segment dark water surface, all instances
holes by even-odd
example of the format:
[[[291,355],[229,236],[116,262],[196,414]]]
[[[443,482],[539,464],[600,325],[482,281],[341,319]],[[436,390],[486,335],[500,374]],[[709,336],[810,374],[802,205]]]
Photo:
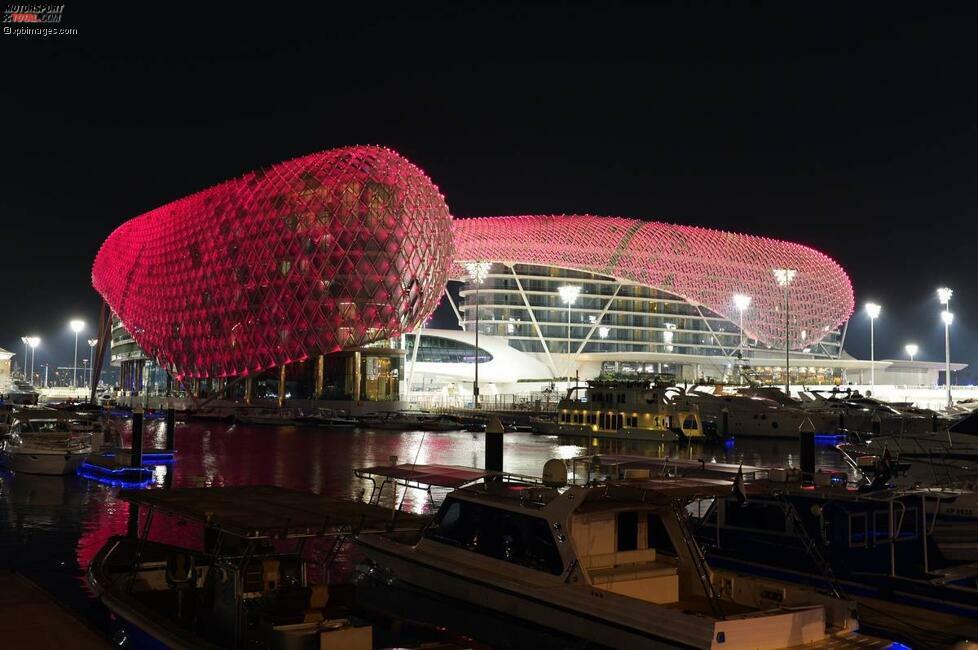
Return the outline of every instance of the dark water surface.
[[[168,472],[173,472],[172,486],[186,487],[271,484],[336,496],[356,498],[363,489],[369,495],[371,483],[353,477],[353,468],[389,463],[393,455],[400,462],[451,464],[482,467],[485,445],[481,434],[366,431],[335,433],[314,428],[196,423],[177,424],[176,445],[179,450],[177,461],[156,467],[152,489],[161,489]],[[106,610],[89,594],[84,575],[89,562],[109,536],[126,533],[129,505],[116,497],[119,489],[75,476],[59,477],[16,475],[0,470],[0,568],[24,573],[78,614],[110,635],[115,627]],[[569,440],[523,434],[506,434],[504,460],[506,471],[539,476],[546,460],[596,453],[621,453],[712,460],[753,465],[798,465],[798,442],[785,440],[737,440],[733,445],[681,446],[667,444],[607,442],[588,449],[586,440]],[[415,489],[397,495],[406,511],[424,512],[431,508],[427,495]],[[151,536],[176,541],[188,536],[166,519],[156,518]],[[817,448],[819,466],[844,469],[840,457],[829,447]],[[145,446],[164,447],[162,422],[148,422]]]

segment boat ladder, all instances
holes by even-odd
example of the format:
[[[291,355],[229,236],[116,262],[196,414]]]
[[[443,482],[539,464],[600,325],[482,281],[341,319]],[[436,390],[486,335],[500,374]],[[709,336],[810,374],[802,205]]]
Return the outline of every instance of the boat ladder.
[[[830,564],[825,558],[819,549],[817,544],[806,528],[795,507],[784,492],[777,492],[776,496],[785,514],[786,519],[791,523],[795,535],[802,543],[805,551],[812,560],[828,584],[836,598],[844,599],[845,595],[835,576]]]
[[[671,506],[681,534],[682,540],[686,547],[692,560],[693,567],[700,581],[715,617],[724,620],[725,616],[720,605],[720,600],[714,588],[705,557],[688,524],[688,514],[683,504],[678,500],[673,500]]]

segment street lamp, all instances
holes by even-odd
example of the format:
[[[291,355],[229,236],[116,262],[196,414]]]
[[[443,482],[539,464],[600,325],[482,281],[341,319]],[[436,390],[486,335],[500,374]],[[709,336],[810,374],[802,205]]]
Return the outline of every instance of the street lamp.
[[[875,360],[874,337],[874,327],[875,319],[878,318],[881,312],[881,307],[879,304],[868,302],[865,306],[866,312],[870,319],[870,328],[871,360],[871,389],[875,389]]]
[[[733,301],[739,313],[739,321],[740,339],[738,349],[743,349],[745,341],[743,326],[744,311],[748,309],[751,303],[752,299],[750,296],[743,294],[737,293],[733,295]]]
[[[22,336],[21,340],[24,345],[23,370],[24,380],[27,380],[27,369],[28,357],[29,341],[31,337],[27,336]]]
[[[89,389],[91,390],[93,383],[94,375],[93,371],[94,365],[94,348],[98,343],[98,339],[94,338],[87,341],[90,347],[89,379]]]
[[[949,328],[953,319],[953,315],[949,310],[949,306],[950,300],[953,294],[953,290],[947,287],[942,287],[937,289],[937,294],[940,302],[944,307],[941,317],[945,325],[945,372],[947,392],[947,407],[950,409],[953,404],[951,393],[950,362],[949,349]]]
[[[785,392],[790,398],[790,331],[789,308],[789,287],[798,272],[794,269],[782,268],[773,269],[773,273],[779,286],[783,288],[784,292],[785,332],[785,355],[786,360],[785,375]]]
[[[469,262],[464,264],[469,280],[476,286],[475,315],[475,363],[473,388],[474,408],[479,410],[479,359],[480,355],[479,342],[479,320],[480,310],[479,287],[488,276],[491,266],[490,262],[479,261],[474,262]]]
[[[919,349],[918,345],[912,343],[905,346],[905,350],[909,357],[911,362],[913,361],[916,354],[918,353]]]
[[[560,285],[558,289],[560,300],[566,304],[568,309],[567,332],[567,346],[568,360],[567,373],[569,377],[571,362],[571,307],[576,301],[583,287],[575,285]]]
[[[30,382],[33,385],[34,375],[34,363],[36,347],[40,344],[41,340],[38,336],[27,337],[31,351]]]
[[[69,324],[70,329],[74,332],[75,340],[73,371],[72,388],[77,388],[77,378],[78,334],[84,329],[85,325],[84,321],[76,319],[70,321]]]
[[[951,408],[953,404],[951,389],[950,362],[949,343],[949,329],[953,321],[955,315],[946,309],[940,314],[945,327],[945,362],[946,370],[945,374],[947,397],[947,407]]]

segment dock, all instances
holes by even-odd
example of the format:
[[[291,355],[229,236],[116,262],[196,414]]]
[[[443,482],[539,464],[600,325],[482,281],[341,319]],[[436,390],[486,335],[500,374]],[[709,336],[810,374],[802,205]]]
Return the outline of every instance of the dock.
[[[113,647],[108,640],[57,602],[54,598],[27,578],[17,573],[3,572],[0,576],[0,626],[3,630],[3,648],[30,648],[34,650],[60,650],[65,647],[80,650],[101,650]]]

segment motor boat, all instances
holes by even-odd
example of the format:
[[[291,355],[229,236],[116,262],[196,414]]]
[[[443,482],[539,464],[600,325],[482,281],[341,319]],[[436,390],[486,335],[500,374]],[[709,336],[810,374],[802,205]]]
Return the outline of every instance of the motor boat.
[[[246,407],[238,409],[234,412],[234,420],[240,423],[251,424],[274,425],[294,425],[297,423],[300,413],[292,409],[265,408],[263,407]]]
[[[546,435],[585,436],[591,438],[603,438],[642,441],[677,442],[704,437],[701,415],[696,405],[675,403],[667,398],[669,390],[674,387],[673,383],[644,380],[591,380],[584,386],[573,386],[568,389],[565,397],[558,401],[556,419],[530,419],[534,432]]]
[[[880,435],[894,435],[921,434],[939,430],[944,420],[936,412],[925,409],[918,409],[909,404],[901,403],[891,404],[849,389],[841,390],[835,388],[830,391],[812,389],[800,392],[802,408],[831,412],[838,421],[838,429],[843,430]]]
[[[236,409],[230,406],[218,405],[207,405],[189,414],[190,420],[217,421],[229,421],[235,419]]]
[[[340,430],[351,430],[358,426],[357,420],[341,415],[330,409],[320,408],[316,408],[309,411],[303,411],[301,415],[297,418],[297,423],[305,425],[314,426],[322,428]]]
[[[858,635],[854,603],[810,588],[770,578],[740,575],[707,565],[688,526],[685,503],[693,498],[725,495],[731,490],[730,482],[689,478],[605,482],[579,486],[517,482],[493,476],[455,489],[444,500],[433,524],[419,532],[363,533],[356,540],[369,561],[361,569],[361,582],[413,594],[439,596],[491,614],[500,613],[574,638],[612,648],[664,646],[696,648],[748,647],[762,649],[814,644],[836,647],[883,647],[884,641]]]
[[[678,408],[690,409],[695,408],[699,411],[705,431],[722,438],[736,437],[797,438],[802,430],[824,435],[834,435],[839,433],[837,416],[825,411],[802,407],[800,402],[789,397],[775,387],[748,387],[729,390],[721,386],[715,386],[709,391],[700,385],[685,391],[677,387],[669,391],[669,400]]]
[[[845,472],[815,472],[812,485],[802,483],[799,471],[771,470],[767,479],[746,483],[741,494],[729,494],[713,501],[695,532],[710,565],[752,576],[773,577],[850,596],[858,603],[862,624],[899,633],[901,640],[917,646],[949,647],[965,639],[978,637],[978,564],[951,560],[943,554],[935,532],[935,515],[945,497],[931,489],[870,489],[849,485]]]
[[[159,646],[178,650],[274,648],[337,648],[361,650],[372,649],[372,629],[351,615],[350,608],[321,581],[330,563],[357,532],[382,529],[390,522],[390,509],[271,486],[237,486],[162,490],[121,490],[118,496],[140,510],[150,522],[156,512],[193,525],[187,530],[200,530],[199,537],[179,545],[152,538],[152,527],[146,524],[140,535],[110,537],[88,565],[87,578],[92,591],[112,613],[116,636],[126,641],[130,634],[151,637]],[[312,561],[309,542],[325,547]],[[410,526],[421,526],[420,518],[403,513]]]
[[[21,405],[38,405],[39,393],[31,383],[23,380],[13,379],[5,395],[5,401],[10,404]]]
[[[387,412],[370,414],[361,418],[360,422],[364,428],[379,430],[410,431],[452,431],[461,430],[463,426],[458,419],[450,416],[423,412],[393,412]]]
[[[49,418],[33,417],[25,420],[15,419],[8,435],[0,443],[0,462],[9,469],[19,473],[54,475],[73,474],[88,455],[92,453],[92,433],[75,431],[72,421],[64,418]]]

